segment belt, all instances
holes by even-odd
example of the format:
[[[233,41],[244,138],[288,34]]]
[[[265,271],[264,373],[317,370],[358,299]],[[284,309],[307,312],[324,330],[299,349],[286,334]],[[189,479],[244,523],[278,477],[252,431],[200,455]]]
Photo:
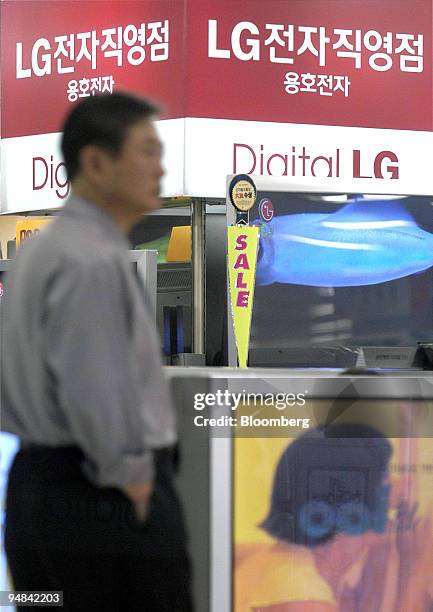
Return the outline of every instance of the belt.
[[[77,446],[73,445],[63,446],[54,446],[44,445],[28,442],[23,442],[20,447],[20,451],[25,454],[33,454],[37,457],[44,456],[49,458],[66,460],[74,463],[83,461],[86,457],[82,450]],[[178,445],[159,448],[149,450],[153,451],[155,468],[157,474],[171,475],[175,472],[179,462],[179,456]]]

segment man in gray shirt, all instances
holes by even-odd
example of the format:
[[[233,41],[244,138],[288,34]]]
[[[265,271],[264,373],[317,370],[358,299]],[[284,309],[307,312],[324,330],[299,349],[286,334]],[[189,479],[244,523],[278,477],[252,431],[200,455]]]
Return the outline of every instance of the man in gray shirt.
[[[23,446],[12,466],[8,485],[5,545],[15,590],[63,590],[66,610],[140,610],[166,612],[190,610],[189,575],[182,515],[171,481],[176,434],[174,414],[161,368],[158,344],[142,291],[128,258],[128,232],[143,214],[160,207],[161,144],[151,119],[157,109],[148,102],[122,93],[90,97],[73,109],[64,126],[62,149],[73,193],[57,219],[37,237],[21,246],[8,276],[6,295],[2,308],[2,428],[19,436]]]

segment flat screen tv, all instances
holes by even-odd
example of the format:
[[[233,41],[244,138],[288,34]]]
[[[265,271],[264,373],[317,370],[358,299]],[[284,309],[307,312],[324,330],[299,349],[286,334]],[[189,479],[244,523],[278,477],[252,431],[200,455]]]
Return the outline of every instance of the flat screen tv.
[[[260,365],[260,351],[337,346],[413,346],[419,341],[432,341],[433,335],[433,196],[411,196],[258,191],[256,203],[250,211],[250,224],[261,226],[250,340],[250,365]],[[251,354],[256,356],[256,363],[251,363]]]

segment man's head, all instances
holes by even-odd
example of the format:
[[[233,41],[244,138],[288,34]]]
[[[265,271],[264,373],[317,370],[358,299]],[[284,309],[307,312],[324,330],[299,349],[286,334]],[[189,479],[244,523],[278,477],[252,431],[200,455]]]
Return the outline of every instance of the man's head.
[[[161,163],[161,144],[152,120],[158,108],[148,101],[125,93],[90,96],[75,107],[65,121],[62,142],[62,151],[69,179],[76,192],[113,211],[117,211],[122,215],[138,216],[159,207],[160,180],[163,174]]]

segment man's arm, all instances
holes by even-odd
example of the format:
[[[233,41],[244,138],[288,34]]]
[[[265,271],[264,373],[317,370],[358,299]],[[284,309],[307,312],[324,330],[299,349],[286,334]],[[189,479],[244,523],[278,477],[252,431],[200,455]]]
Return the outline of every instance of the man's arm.
[[[111,261],[93,263],[62,265],[62,273],[52,282],[47,299],[47,306],[43,322],[45,345],[44,352],[52,381],[52,392],[56,393],[56,403],[68,424],[73,440],[83,451],[89,462],[88,466],[92,480],[99,486],[115,486],[124,490],[138,506],[144,506],[149,498],[154,474],[153,454],[143,443],[142,424],[138,410],[142,402],[132,375],[131,361],[132,357],[125,297],[122,293],[120,272]]]

